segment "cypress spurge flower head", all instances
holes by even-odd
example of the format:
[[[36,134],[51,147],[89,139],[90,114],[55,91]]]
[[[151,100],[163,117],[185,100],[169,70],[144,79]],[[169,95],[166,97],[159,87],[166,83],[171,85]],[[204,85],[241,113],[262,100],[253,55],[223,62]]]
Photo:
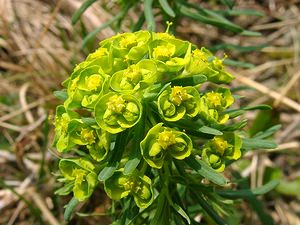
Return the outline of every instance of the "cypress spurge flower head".
[[[225,164],[226,160],[236,160],[240,158],[241,156],[241,152],[242,142],[240,137],[234,133],[230,132],[220,136],[216,136],[212,139],[207,142],[203,147],[202,152],[202,158],[213,168],[219,172],[222,172],[225,168]]]
[[[118,133],[124,130],[134,126],[140,119],[142,111],[142,105],[134,96],[122,94],[111,92],[101,97],[98,102],[95,106],[95,118],[100,127],[104,130],[108,132],[113,134]]]
[[[175,87],[170,87],[165,90],[161,94],[158,99],[158,110],[163,119],[167,121],[177,121],[183,118],[184,116],[189,117],[194,117],[198,114],[199,110],[200,102],[200,97],[199,93],[196,88],[189,86],[185,87],[179,86],[173,86]]]
[[[229,89],[219,84],[226,85],[233,79],[232,75],[225,71],[223,63],[225,58],[219,59],[204,47],[200,48],[187,41],[180,40],[170,34],[144,31],[139,32],[119,34],[100,42],[100,46],[95,52],[88,55],[85,61],[78,64],[71,75],[63,84],[64,88],[57,96],[64,100],[63,104],[57,107],[55,119],[55,148],[62,153],[68,153],[68,157],[62,154],[59,167],[62,176],[59,181],[66,182],[60,193],[66,194],[73,191],[74,197],[80,201],[86,200],[91,196],[97,185],[103,185],[108,197],[114,200],[121,200],[120,204],[116,203],[116,222],[127,222],[132,213],[128,211],[137,207],[146,209],[139,212],[143,220],[131,222],[138,224],[150,224],[149,218],[164,224],[171,224],[167,218],[160,221],[160,217],[175,218],[180,215],[190,223],[195,214],[189,215],[189,204],[195,204],[198,199],[191,196],[181,201],[182,196],[193,194],[203,200],[216,199],[216,208],[220,208],[217,192],[210,186],[202,183],[201,179],[207,179],[219,186],[226,184],[226,179],[216,172],[222,172],[228,164],[241,157],[242,142],[238,130],[246,123],[229,120],[247,109],[228,109],[235,101]],[[215,205],[208,202],[207,206],[214,210]],[[209,215],[218,215],[211,210]],[[199,192],[194,190],[204,190]]]
[[[143,156],[145,160],[151,167],[156,168],[161,168],[163,165],[165,160],[169,160],[169,158],[174,158],[180,160],[184,159],[190,155],[193,147],[192,142],[189,136],[182,132],[163,126],[163,123],[159,123],[153,127],[149,130],[146,136],[140,145]]]
[[[154,199],[154,196],[151,179],[145,175],[141,175],[138,171],[134,171],[133,173],[128,175],[124,175],[122,171],[116,171],[113,176],[108,179],[104,182],[104,187],[107,194],[111,199],[118,200],[125,197],[129,195],[133,195],[134,200],[138,207],[142,208],[146,208],[151,205]]]

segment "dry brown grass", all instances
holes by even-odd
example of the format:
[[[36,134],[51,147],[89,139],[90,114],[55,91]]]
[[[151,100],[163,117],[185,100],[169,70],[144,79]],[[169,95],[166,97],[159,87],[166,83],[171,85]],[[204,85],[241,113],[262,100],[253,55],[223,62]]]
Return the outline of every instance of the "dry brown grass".
[[[39,217],[48,224],[54,225],[62,223],[63,206],[66,200],[55,197],[52,192],[58,186],[52,173],[56,170],[56,157],[50,146],[53,136],[52,128],[46,117],[53,115],[54,107],[58,102],[52,97],[52,91],[60,88],[60,82],[66,78],[75,64],[85,57],[81,49],[82,31],[79,25],[73,27],[70,23],[72,13],[77,9],[82,1],[78,0],[0,0],[0,133],[0,179],[6,184],[0,186],[0,224],[34,224],[32,216]],[[246,92],[242,103],[251,105],[267,102],[272,104],[283,126],[276,136],[279,147],[271,151],[256,151],[245,156],[252,162],[242,173],[251,177],[251,187],[262,185],[265,168],[271,165],[281,166],[285,173],[286,179],[292,180],[299,176],[300,124],[300,66],[299,62],[300,48],[300,16],[299,1],[270,0],[260,4],[254,1],[240,1],[236,4],[241,8],[253,8],[265,12],[266,16],[259,19],[254,18],[240,17],[237,22],[251,30],[262,31],[263,37],[245,37],[223,34],[218,30],[204,26],[184,20],[178,28],[178,35],[197,43],[208,46],[221,41],[233,44],[249,45],[266,43],[270,45],[258,52],[242,54],[234,51],[231,57],[253,63],[256,67],[249,69],[234,69],[237,78],[234,82],[234,86],[245,85],[255,88],[256,92]],[[276,222],[283,225],[300,225],[300,194],[296,197],[291,198],[279,195],[274,199],[264,201]],[[96,3],[81,19],[88,32],[113,16]],[[90,209],[97,213],[103,213],[107,201],[99,194],[99,202],[92,202]],[[87,220],[75,220],[73,224],[95,224],[101,222],[100,216]],[[115,33],[110,29],[106,29],[98,35],[98,39],[103,39]],[[255,216],[249,212],[248,221],[256,222]],[[252,112],[247,114],[247,118],[254,119],[256,114]],[[35,212],[29,206],[39,210]],[[48,123],[50,131],[46,131]],[[295,165],[290,164],[293,159]]]

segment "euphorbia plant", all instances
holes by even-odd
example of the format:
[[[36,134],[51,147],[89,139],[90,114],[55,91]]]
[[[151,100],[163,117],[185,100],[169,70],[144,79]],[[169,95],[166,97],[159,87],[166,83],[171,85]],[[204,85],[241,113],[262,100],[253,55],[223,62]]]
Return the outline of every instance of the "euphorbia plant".
[[[199,49],[192,43],[178,39],[168,33],[157,33],[145,31],[119,34],[101,42],[99,49],[89,55],[85,61],[77,65],[70,77],[63,84],[67,89],[58,93],[65,100],[63,105],[58,106],[55,119],[55,145],[58,151],[68,155],[60,160],[59,166],[64,186],[56,192],[63,195],[73,192],[74,198],[67,206],[66,219],[78,201],[87,201],[95,191],[104,190],[114,203],[111,207],[114,214],[114,224],[196,224],[197,215],[209,216],[219,224],[224,224],[224,218],[229,214],[223,206],[233,203],[225,199],[246,197],[238,191],[228,189],[229,180],[221,174],[229,164],[240,158],[245,151],[267,143],[267,147],[273,146],[270,142],[258,138],[252,140],[242,135],[241,129],[246,125],[246,121],[231,120],[248,109],[265,108],[266,106],[251,107],[238,109],[230,109],[235,99],[227,85],[234,77],[225,70],[222,59],[216,57],[204,47]],[[272,183],[252,193],[261,194],[271,189],[276,183]]]

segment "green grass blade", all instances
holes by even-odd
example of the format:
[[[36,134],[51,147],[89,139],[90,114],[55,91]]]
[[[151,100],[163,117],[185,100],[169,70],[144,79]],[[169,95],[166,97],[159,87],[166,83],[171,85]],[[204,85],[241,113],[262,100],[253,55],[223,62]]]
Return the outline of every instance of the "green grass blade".
[[[218,14],[210,10],[203,9],[198,6],[195,6],[191,4],[188,4],[188,6],[181,5],[180,10],[181,13],[186,16],[199,21],[206,24],[210,24],[214,26],[228,30],[233,32],[240,33],[243,31],[243,28],[231,22],[225,18]],[[197,13],[191,11],[188,7],[194,7],[197,11]]]
[[[245,31],[242,31],[241,35],[248,36],[258,37],[262,35],[260,32],[251,31],[247,30],[243,30]]]
[[[201,195],[201,192],[200,194],[191,189],[190,190],[194,198],[201,206],[207,213],[216,223],[216,224],[221,225],[226,225],[226,223],[223,218],[221,218],[218,214],[213,208]]]
[[[231,8],[229,9],[233,8],[235,2],[232,0],[220,0],[221,3],[225,5],[229,8]]]
[[[127,4],[117,15],[108,21],[97,28],[95,29],[91,32],[83,39],[82,48],[84,48],[91,39],[95,37],[97,33],[98,33],[102,30],[110,26],[115,22],[124,18],[127,13],[129,9],[130,7],[131,9],[132,4]]]
[[[80,7],[73,15],[71,20],[72,24],[72,25],[76,24],[76,23],[84,12],[94,3],[98,0],[86,0]]]
[[[235,190],[221,190],[216,192],[223,197],[231,199],[246,198],[253,196],[266,194],[268,192],[272,190],[279,184],[279,180],[273,180],[260,187],[253,189]]]
[[[147,26],[148,30],[153,31],[157,30],[156,29],[156,26],[154,16],[152,10],[152,8],[153,0],[144,0],[144,13],[147,24]]]
[[[235,67],[237,67],[249,69],[254,68],[255,66],[254,64],[241,61],[238,61],[230,59],[226,59],[223,61],[225,65]]]
[[[217,11],[219,12],[225,16],[239,16],[243,15],[252,16],[257,16],[261,17],[266,15],[262,12],[259,12],[255,10],[251,9],[233,9],[229,10]]]
[[[221,44],[217,44],[210,48],[210,50],[214,52],[220,50],[234,50],[240,52],[249,52],[258,51],[268,46],[267,44],[254,45],[250,46],[243,46],[231,44],[223,43]]]
[[[175,13],[170,6],[167,1],[168,0],[159,0],[159,2],[163,10],[170,16],[174,18],[176,15]]]

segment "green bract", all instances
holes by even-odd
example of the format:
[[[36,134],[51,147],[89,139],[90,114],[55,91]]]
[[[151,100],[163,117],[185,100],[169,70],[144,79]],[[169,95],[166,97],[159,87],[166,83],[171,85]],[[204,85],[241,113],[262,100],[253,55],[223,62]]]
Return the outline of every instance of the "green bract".
[[[134,96],[122,94],[115,93],[111,92],[101,97],[95,107],[95,118],[100,127],[108,132],[113,134],[121,132],[124,130],[133,126],[138,122],[141,116],[142,108],[141,104]]]
[[[97,184],[97,175],[94,171],[95,167],[89,160],[82,158],[80,159],[62,159],[59,163],[59,167],[62,174],[66,179],[66,180],[73,181],[74,185],[73,189],[74,195],[79,201],[82,201],[90,197],[94,189]]]
[[[225,168],[225,160],[236,160],[240,158],[241,156],[241,150],[242,144],[241,140],[239,136],[233,133],[225,133],[224,135],[220,136],[216,136],[212,139],[207,142],[203,147],[202,152],[202,156],[203,160],[204,160],[215,169],[220,172],[222,172]]]
[[[189,215],[190,205],[195,205],[197,200],[193,195],[202,199],[203,210],[210,206],[205,199],[214,199],[213,206],[209,212],[213,215],[218,215],[213,210],[220,207],[219,203],[223,203],[211,183],[222,186],[226,184],[226,179],[220,174],[228,164],[241,157],[242,140],[238,131],[245,123],[238,123],[230,119],[247,109],[228,109],[235,101],[227,85],[234,77],[224,70],[223,59],[219,59],[205,48],[198,48],[190,42],[178,39],[167,33],[157,33],[146,31],[137,32],[120,34],[100,42],[100,47],[75,67],[74,71],[63,84],[66,89],[60,92],[59,96],[66,101],[56,109],[55,122],[55,138],[54,145],[59,152],[69,154],[66,156],[62,154],[59,167],[65,186],[56,193],[65,194],[73,191],[75,198],[80,201],[86,200],[96,191],[104,190],[111,199],[116,200],[113,205],[116,215],[116,223],[149,224],[171,224],[168,218],[185,219],[187,224],[194,224],[191,220],[199,215],[199,212]],[[132,212],[142,216],[142,221],[137,222],[138,218]],[[191,194],[186,200],[181,198]],[[203,179],[211,181],[204,184]],[[137,212],[137,207],[144,209]],[[145,5],[150,4],[145,0]],[[154,221],[149,223],[149,218]]]
[[[205,120],[210,123],[218,123],[223,124],[227,122],[229,118],[229,114],[222,114],[222,111],[226,109],[234,102],[234,98],[233,98],[229,89],[223,88],[219,88],[215,91],[210,91],[201,96],[200,101],[200,106],[199,115]]]
[[[145,88],[152,84],[156,81],[157,77],[157,69],[156,64],[152,61],[147,59],[143,59],[145,60],[142,60],[136,64],[130,65],[127,69],[123,70],[117,72],[112,76],[110,84],[112,88],[113,89],[118,92],[127,93],[134,93],[140,89],[141,88]]]
[[[192,142],[188,135],[184,133],[167,127],[163,127],[163,123],[159,123],[149,130],[145,138],[140,145],[143,157],[150,166],[154,168],[161,168],[165,160],[167,160],[171,157],[180,160],[184,159],[190,155],[193,147]]]
[[[133,195],[135,201],[138,207],[142,208],[146,208],[151,205],[154,199],[152,184],[150,178],[144,175],[140,175],[139,172],[135,171],[129,175],[125,175],[120,171],[116,171],[113,176],[108,179],[104,182],[104,187],[106,192],[109,197],[115,200],[119,200],[125,197],[130,194]]]
[[[173,88],[169,87],[164,91],[161,94],[158,99],[158,110],[162,117],[167,121],[177,121],[184,117],[185,115],[189,117],[194,117],[198,114],[199,110],[200,101],[200,97],[199,93],[196,88],[187,86],[188,87],[174,86]]]

